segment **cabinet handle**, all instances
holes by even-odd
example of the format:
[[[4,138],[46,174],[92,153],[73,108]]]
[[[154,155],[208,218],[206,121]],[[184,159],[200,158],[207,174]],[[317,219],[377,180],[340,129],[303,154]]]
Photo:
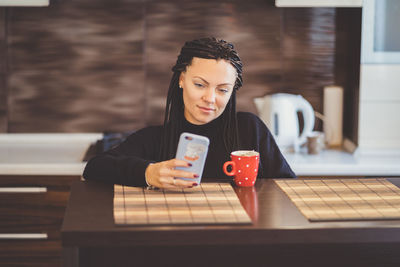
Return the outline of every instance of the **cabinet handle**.
[[[47,187],[0,187],[0,193],[43,193],[47,192]]]
[[[47,239],[48,237],[47,233],[0,233],[0,239]]]

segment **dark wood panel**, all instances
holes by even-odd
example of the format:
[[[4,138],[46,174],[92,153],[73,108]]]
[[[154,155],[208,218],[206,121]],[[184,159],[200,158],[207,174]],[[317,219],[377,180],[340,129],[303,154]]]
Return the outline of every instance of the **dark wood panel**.
[[[14,240],[10,239],[0,240],[0,266],[61,266],[61,239],[60,230],[70,192],[70,188],[72,181],[81,180],[80,176],[42,176],[0,175],[0,187],[47,187],[47,192],[43,193],[0,193],[0,233],[45,233],[49,236],[47,240],[30,240],[26,239]]]
[[[30,71],[34,70],[51,71],[55,69],[59,71],[73,71],[89,73],[95,71],[113,70],[118,71],[137,71],[136,68],[141,66],[143,47],[143,4],[127,1],[114,1],[100,0],[98,1],[59,1],[52,3],[49,7],[37,8],[10,8],[8,42],[9,48],[10,70],[15,71]]]
[[[62,252],[60,240],[0,240],[0,266],[18,266],[51,267],[62,266],[62,260],[61,256]]]
[[[0,186],[6,187],[10,187],[21,186],[21,187],[28,186],[46,186],[53,190],[64,190],[69,189],[73,181],[81,180],[81,177],[77,175],[53,175],[55,176],[49,175],[6,175],[2,174],[4,175],[0,175]]]
[[[345,115],[350,114],[351,119],[345,118],[345,135],[356,138],[358,87],[356,58],[359,54],[359,30],[361,9],[340,8],[275,8],[275,0],[257,0],[251,1],[229,0],[218,1],[156,0],[149,1],[121,0],[110,2],[106,0],[85,0],[81,1],[52,1],[51,7],[39,8],[8,8],[6,16],[3,20],[8,29],[7,42],[9,49],[6,54],[11,70],[2,80],[11,82],[7,87],[10,93],[3,98],[9,103],[9,107],[0,104],[0,119],[3,125],[7,122],[4,109],[9,109],[9,127],[1,126],[0,131],[19,132],[66,132],[125,131],[137,129],[150,124],[162,123],[166,95],[173,65],[180,48],[186,40],[212,35],[234,42],[244,63],[244,85],[238,94],[238,110],[257,112],[252,98],[279,92],[302,94],[318,112],[322,111],[322,100],[323,86],[337,83],[345,87]],[[347,63],[350,54],[352,65]],[[353,85],[343,85],[344,80]]]
[[[105,130],[114,131],[125,131],[137,129],[144,126],[144,106],[143,75],[142,71],[135,72],[101,71],[83,73],[75,72],[44,72],[38,71],[26,72],[13,71],[9,77],[9,132],[101,132]]]
[[[52,190],[44,193],[0,193],[0,201],[2,204],[0,208],[0,233],[47,233],[50,239],[60,239],[60,230],[67,203],[69,196],[69,191],[56,191]]]
[[[315,110],[322,112],[323,90],[324,86],[334,84],[334,68],[335,60],[334,56],[335,52],[335,8],[282,8],[283,24],[282,49],[283,71],[283,80],[281,90],[290,93],[301,94],[309,101]]]
[[[237,246],[233,245],[219,246],[181,246],[123,247],[100,248],[88,247],[83,248],[79,251],[80,259],[80,266],[106,267],[111,266],[117,266],[121,267],[128,266],[186,266],[189,261],[191,266],[200,267],[206,266],[210,267],[229,266],[249,266],[253,267],[280,266],[295,267],[312,266],[317,267],[322,266],[327,267],[350,266],[398,266],[400,259],[398,252],[400,244],[394,244],[377,245],[371,244],[346,244],[308,245],[304,244],[280,245],[265,246],[261,245],[253,246]],[[178,250],[181,256],[175,256]],[[157,257],[153,256],[157,253]]]
[[[8,104],[7,102],[8,98],[7,81],[6,83],[7,75],[3,73],[0,73],[0,133],[4,133],[7,132],[8,126],[8,115],[7,117],[8,111]],[[0,61],[0,65],[2,64]]]
[[[358,121],[359,99],[359,86],[360,66],[361,44],[361,30],[362,12],[361,8],[350,8],[348,9],[337,9],[336,22],[336,37],[335,72],[335,80],[336,84],[341,85],[344,89],[343,135],[348,138],[356,144],[358,143]]]
[[[48,8],[12,8],[9,15],[9,34],[8,38],[10,70],[9,77],[9,132],[83,132],[126,131],[144,127],[144,118],[145,101],[143,60],[144,36],[143,3],[127,1],[102,1],[57,1]]]
[[[280,91],[279,90],[282,79],[281,64],[281,10],[275,7],[275,1],[251,1],[251,4],[244,1],[239,1],[235,4],[233,16],[235,23],[229,27],[230,30],[226,36],[227,40],[232,37],[236,40],[232,40],[236,45],[244,65],[244,72],[243,74],[244,84],[238,93],[237,103],[238,109],[244,111],[257,112],[253,100],[254,98]],[[221,26],[221,33],[226,31]],[[228,23],[226,20],[226,27]]]
[[[0,8],[0,133],[7,132],[7,112],[8,104],[7,106],[8,93],[6,80],[7,78],[7,62],[6,57],[7,59],[6,32],[6,8]]]
[[[6,8],[2,7],[0,7],[0,74],[2,74],[6,73],[6,57],[7,53],[6,46],[6,37],[7,39],[6,32],[6,22],[7,24],[6,17]]]
[[[79,176],[10,176],[2,175],[0,178],[0,187],[46,187],[48,192],[38,193],[0,193],[0,200],[1,205],[0,210],[0,228],[2,233],[48,233],[50,239],[60,239],[60,229],[69,195],[70,186],[73,181],[81,180]]]

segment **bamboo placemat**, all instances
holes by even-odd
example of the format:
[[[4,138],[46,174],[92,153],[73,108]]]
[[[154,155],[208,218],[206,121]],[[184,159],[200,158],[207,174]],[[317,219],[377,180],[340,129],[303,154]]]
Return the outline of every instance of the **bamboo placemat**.
[[[381,178],[378,179],[284,179],[274,181],[288,196],[306,218],[310,221],[335,221],[358,220],[377,220],[400,219],[400,189],[385,179]]]
[[[226,183],[203,183],[195,188],[172,191],[159,189],[157,190],[149,190],[145,188],[114,185],[114,220],[116,225],[169,225],[186,224],[190,225],[197,224],[247,224],[251,223],[251,219],[243,208],[238,198],[230,184]]]

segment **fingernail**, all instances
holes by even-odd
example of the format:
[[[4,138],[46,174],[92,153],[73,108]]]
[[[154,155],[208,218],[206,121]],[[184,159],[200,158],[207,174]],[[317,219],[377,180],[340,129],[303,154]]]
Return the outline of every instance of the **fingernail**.
[[[194,178],[198,178],[199,176],[196,174],[194,174]]]
[[[190,163],[188,163],[188,166],[191,167],[193,165]]]
[[[192,186],[197,186],[198,184],[197,183],[193,183]]]

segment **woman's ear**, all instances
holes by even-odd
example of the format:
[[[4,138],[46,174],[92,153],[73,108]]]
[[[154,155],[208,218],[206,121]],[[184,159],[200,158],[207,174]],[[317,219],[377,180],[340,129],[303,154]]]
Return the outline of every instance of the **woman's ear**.
[[[181,72],[179,79],[179,87],[182,88],[183,86],[185,74],[185,72]]]

